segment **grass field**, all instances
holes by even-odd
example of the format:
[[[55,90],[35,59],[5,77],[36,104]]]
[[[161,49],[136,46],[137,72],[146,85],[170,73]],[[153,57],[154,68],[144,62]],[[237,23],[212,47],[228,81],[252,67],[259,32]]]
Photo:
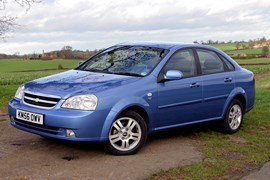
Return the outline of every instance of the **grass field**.
[[[0,60],[0,72],[10,72],[21,71],[34,70],[53,69],[58,69],[59,64],[60,65],[64,68],[74,68],[78,65],[81,60],[49,60],[45,61],[39,60]]]
[[[1,108],[6,110],[8,102],[14,97],[14,93],[15,93],[18,86],[28,81],[49,75],[58,73],[59,72],[64,71],[62,70],[57,70],[59,65],[63,68],[71,68],[69,69],[76,67],[81,60],[51,60],[47,61],[37,60],[0,60],[0,108]],[[16,72],[19,71],[31,71],[34,70],[41,70],[41,71],[33,72]],[[55,70],[49,70],[43,71],[45,69],[57,69]]]
[[[227,51],[236,50],[236,43],[227,43],[223,44],[208,44],[211,46],[215,47],[224,51]]]
[[[226,53],[230,55],[239,54],[245,54],[249,55],[250,54],[257,55],[261,55],[262,53],[262,48],[258,48],[254,49],[244,49],[234,50],[226,51]]]
[[[237,60],[237,59],[235,60],[239,63],[238,64],[242,65],[240,64],[265,64],[270,63],[270,58],[256,58],[252,59],[243,59]]]
[[[211,44],[209,45],[215,47],[224,51],[228,54],[230,55],[239,54],[256,55],[261,55],[262,53],[262,48],[250,49],[241,49],[241,47],[238,51],[236,48],[236,43],[227,43],[223,44]],[[249,44],[247,43],[243,43],[247,46]],[[241,44],[243,44],[242,42]]]

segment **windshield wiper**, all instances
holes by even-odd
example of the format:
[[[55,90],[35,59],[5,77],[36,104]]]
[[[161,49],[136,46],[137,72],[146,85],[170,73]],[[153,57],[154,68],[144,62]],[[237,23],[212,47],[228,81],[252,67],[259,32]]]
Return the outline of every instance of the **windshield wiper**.
[[[135,73],[125,72],[113,72],[113,74],[124,75],[130,76],[143,77],[143,75]]]

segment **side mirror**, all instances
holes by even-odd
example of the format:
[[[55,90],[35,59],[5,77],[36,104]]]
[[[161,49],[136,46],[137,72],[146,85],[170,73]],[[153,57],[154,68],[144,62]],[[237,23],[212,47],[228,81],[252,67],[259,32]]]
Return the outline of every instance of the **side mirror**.
[[[83,65],[84,61],[80,61],[77,66],[78,68],[82,63]]]
[[[164,76],[164,80],[178,80],[183,78],[183,73],[181,71],[175,70],[168,70]]]

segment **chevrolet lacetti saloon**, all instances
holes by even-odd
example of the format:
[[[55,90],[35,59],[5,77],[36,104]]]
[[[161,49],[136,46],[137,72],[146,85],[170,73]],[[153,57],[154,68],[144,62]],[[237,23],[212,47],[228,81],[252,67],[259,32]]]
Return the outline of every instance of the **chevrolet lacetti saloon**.
[[[95,55],[72,70],[28,82],[19,87],[14,98],[9,104],[9,112],[12,126],[45,137],[71,141],[98,142],[103,142],[110,153],[118,155],[127,155],[136,153],[141,149],[146,141],[148,134],[159,131],[186,125],[209,121],[218,121],[225,133],[235,133],[241,126],[244,114],[253,108],[255,93],[254,77],[253,73],[241,67],[225,53],[213,47],[196,44],[141,42],[137,43],[124,43],[113,46]]]

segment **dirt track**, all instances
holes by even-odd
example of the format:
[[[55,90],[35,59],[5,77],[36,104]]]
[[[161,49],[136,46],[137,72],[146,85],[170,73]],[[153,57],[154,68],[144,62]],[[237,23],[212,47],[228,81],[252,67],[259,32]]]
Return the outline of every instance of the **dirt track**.
[[[176,133],[172,134],[163,134],[150,138],[145,147],[139,154],[131,156],[113,156],[105,153],[102,146],[95,144],[78,144],[48,140],[38,136],[18,130],[10,126],[8,120],[0,119],[0,178],[8,178],[13,179],[18,178],[41,179],[129,179],[143,179],[158,171],[168,169],[172,167],[187,165],[201,160],[201,155],[194,146],[194,142],[189,136]]]

